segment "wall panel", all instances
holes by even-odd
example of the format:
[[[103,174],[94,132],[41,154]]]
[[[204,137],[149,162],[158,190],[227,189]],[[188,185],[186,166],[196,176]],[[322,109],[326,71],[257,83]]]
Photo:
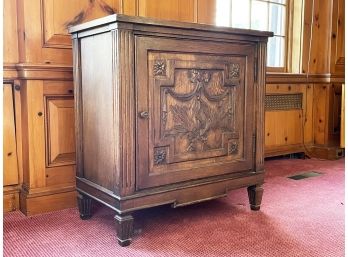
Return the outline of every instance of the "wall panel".
[[[4,98],[3,105],[3,170],[7,172],[3,172],[3,182],[4,186],[15,185],[19,183],[19,173],[17,153],[16,136],[15,120],[13,95],[12,88],[12,84],[3,84],[3,94]]]
[[[196,20],[195,0],[168,0],[164,1],[152,0],[138,0],[139,16],[142,16],[162,19],[167,20],[172,20],[190,22],[195,22]]]
[[[16,10],[17,6],[16,1],[10,0],[4,0],[3,5],[3,16],[4,14],[3,27],[4,38],[3,45],[3,62],[6,63],[17,63],[18,61],[18,46],[17,23],[17,14]]]
[[[295,106],[297,107],[291,106],[291,101],[287,105],[283,103],[276,103],[274,109],[268,109],[266,103],[265,122],[265,144],[266,156],[270,156],[299,151],[304,151],[305,147],[310,147],[313,143],[313,86],[310,84],[297,84],[296,82],[292,82],[290,77],[286,83],[266,84],[266,95],[282,96],[279,101],[286,101],[286,96],[298,96],[302,98],[301,107]]]

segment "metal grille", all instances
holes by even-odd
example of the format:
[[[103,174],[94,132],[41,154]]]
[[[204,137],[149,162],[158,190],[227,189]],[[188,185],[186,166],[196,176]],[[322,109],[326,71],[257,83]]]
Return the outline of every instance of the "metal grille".
[[[315,171],[310,171],[308,172],[292,176],[287,177],[294,180],[299,180],[307,178],[319,176],[323,174],[323,173]]]
[[[266,111],[275,110],[279,110],[298,109],[302,109],[302,100],[303,94],[301,93],[297,93],[295,94],[272,94],[266,95],[265,100],[265,109]]]

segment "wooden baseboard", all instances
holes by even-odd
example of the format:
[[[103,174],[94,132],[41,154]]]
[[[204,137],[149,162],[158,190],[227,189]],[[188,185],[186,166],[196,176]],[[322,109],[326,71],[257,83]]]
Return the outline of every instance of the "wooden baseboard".
[[[3,191],[3,211],[4,213],[18,210],[19,208],[19,195],[20,191],[18,187],[16,186],[4,186]]]
[[[293,145],[286,145],[269,147],[265,147],[265,157],[271,157],[285,155],[294,153],[305,152],[308,150],[306,149],[312,147],[307,145],[306,146],[305,148],[303,144],[297,144]]]
[[[25,191],[21,191],[20,198],[20,209],[25,215],[30,216],[38,214],[43,213],[60,210],[68,208],[77,207],[76,193],[76,189],[72,191],[64,192],[51,194],[39,195],[33,195],[35,196],[29,194]]]
[[[324,159],[331,160],[335,160],[343,157],[344,155],[344,149],[343,149],[338,146],[333,147],[323,146],[312,146],[310,152],[310,156],[314,158]]]

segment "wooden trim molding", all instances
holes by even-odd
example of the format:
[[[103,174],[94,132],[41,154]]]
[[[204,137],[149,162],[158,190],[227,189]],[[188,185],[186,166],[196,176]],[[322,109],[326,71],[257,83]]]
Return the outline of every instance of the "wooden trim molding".
[[[5,186],[7,187],[3,187],[3,210],[6,214],[6,212],[14,211],[19,209],[19,199],[20,187],[18,186]]]
[[[311,149],[312,145],[306,144],[307,145],[299,144],[295,144],[293,145],[287,145],[271,146],[265,147],[265,158],[270,157],[289,154],[299,152],[306,152],[306,149]]]
[[[316,83],[344,83],[345,78],[344,74],[340,75],[332,74],[308,74],[310,75],[305,74],[283,73],[274,73],[268,72],[266,75],[266,84],[295,84]]]
[[[61,184],[52,186],[37,188],[28,188],[28,185],[24,184],[22,185],[21,192],[23,194],[25,194],[26,198],[29,198],[42,196],[54,194],[58,193],[62,193],[66,192],[75,191],[76,187],[75,186],[75,182],[74,184],[68,183],[70,184]]]
[[[25,215],[30,216],[47,212],[49,212],[63,209],[76,207],[77,204],[76,199],[76,191],[75,190],[71,191],[67,191],[57,192],[51,194],[43,195],[37,195],[30,197],[23,191],[21,191],[20,198],[20,209]]]
[[[4,80],[25,79],[32,79],[55,80],[73,80],[73,70],[72,66],[68,65],[37,64],[25,63],[20,63],[16,64],[12,63],[4,63],[3,70],[4,68]],[[323,83],[344,83],[345,79],[345,74],[309,74],[307,77],[307,74],[289,73],[267,72],[266,75],[266,84],[288,84]]]
[[[67,80],[72,81],[73,79],[72,66],[68,65],[62,65],[40,64],[20,63],[15,65],[16,69],[18,73],[18,78],[20,79],[35,80]]]
[[[18,73],[16,68],[16,64],[14,63],[4,63],[3,66],[3,79],[5,82],[8,81],[12,81],[18,78]]]

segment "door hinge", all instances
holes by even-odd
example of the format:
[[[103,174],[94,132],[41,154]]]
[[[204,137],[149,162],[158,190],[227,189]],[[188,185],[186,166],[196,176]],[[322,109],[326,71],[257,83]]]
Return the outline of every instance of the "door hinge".
[[[254,81],[257,82],[258,74],[258,58],[255,57],[254,60]]]

